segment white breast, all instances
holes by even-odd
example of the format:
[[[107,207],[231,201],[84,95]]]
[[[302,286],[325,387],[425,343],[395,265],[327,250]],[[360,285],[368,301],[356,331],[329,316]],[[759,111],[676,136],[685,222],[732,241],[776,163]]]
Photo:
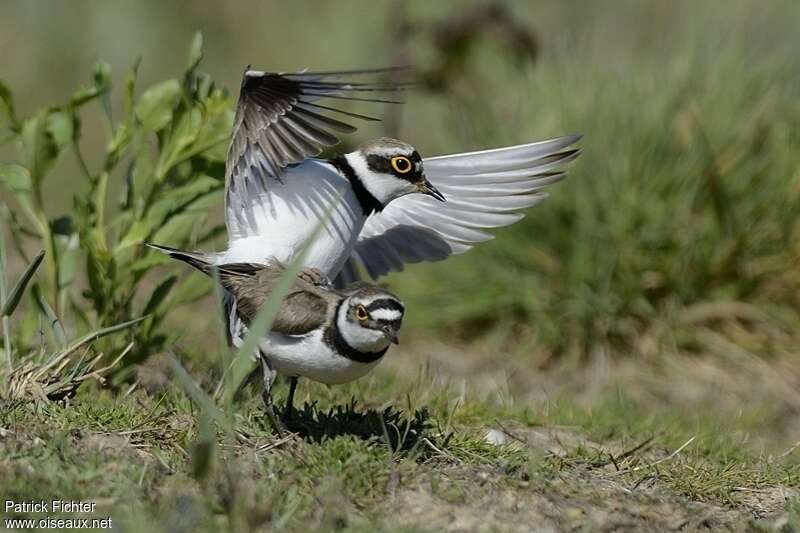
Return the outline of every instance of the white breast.
[[[276,334],[270,334],[268,340],[262,343],[261,349],[267,356],[268,360],[273,368],[284,375],[305,377],[326,384],[342,384],[358,379],[366,374],[379,364],[383,358],[371,363],[362,363],[354,361],[336,353],[322,340],[322,332],[318,330],[307,335],[301,336],[288,336]]]
[[[329,206],[336,204],[322,231],[314,242],[304,262],[305,266],[317,268],[331,276],[337,275],[351,252],[364,223],[364,219],[360,206],[349,182],[329,164],[318,160],[309,160],[285,170],[279,181],[269,177],[265,187],[258,187],[248,198],[249,204],[235,212],[227,213],[230,237],[229,248],[221,257],[221,262],[262,262],[274,258],[285,263],[290,263],[323,219]]]

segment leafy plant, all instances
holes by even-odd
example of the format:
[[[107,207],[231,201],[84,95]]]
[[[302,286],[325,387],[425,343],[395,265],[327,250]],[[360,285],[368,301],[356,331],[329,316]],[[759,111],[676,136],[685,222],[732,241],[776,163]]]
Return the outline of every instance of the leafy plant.
[[[737,51],[705,58],[688,49],[683,55],[693,68],[686,70],[681,62],[627,67],[627,76],[588,67],[575,70],[561,57],[547,59],[530,78],[536,97],[520,120],[499,120],[506,104],[500,100],[488,105],[481,96],[511,85],[502,79],[452,96],[452,132],[461,137],[460,145],[489,146],[538,137],[543,124],[557,124],[552,132],[582,131],[584,153],[568,170],[567,179],[547,190],[552,196],[515,225],[495,232],[498,238],[442,265],[420,266],[395,278],[413,311],[408,319],[436,336],[447,330],[470,342],[488,333],[496,344],[528,354],[535,350],[541,362],[562,358],[582,361],[601,351],[616,355],[641,355],[654,359],[675,352],[766,356],[797,351],[800,319],[800,185],[796,157],[798,117],[794,83],[783,57],[759,58],[760,70]],[[486,109],[487,116],[462,113],[464,109]],[[562,108],[539,103],[568,101]]]
[[[78,91],[63,105],[46,107],[26,119],[17,118],[10,90],[0,82],[0,141],[17,145],[17,161],[0,165],[0,189],[9,193],[17,206],[4,206],[2,213],[16,249],[23,258],[29,241],[40,243],[46,251],[45,274],[41,289],[53,303],[53,315],[80,333],[148,315],[134,335],[135,347],[129,360],[136,360],[162,348],[168,336],[159,328],[169,306],[203,296],[207,286],[190,277],[180,283],[174,273],[153,281],[146,276],[167,258],[146,251],[142,244],[148,240],[186,246],[204,243],[220,233],[221,227],[205,228],[205,216],[210,206],[219,202],[224,179],[224,157],[232,116],[230,97],[205,74],[196,70],[202,57],[202,36],[197,34],[191,45],[185,70],[181,77],[157,83],[136,96],[137,60],[124,79],[116,120],[110,69],[104,62],[96,64],[91,85]],[[86,105],[93,103],[101,105],[108,125],[105,154],[98,168],[91,167],[83,156],[80,143],[82,119]],[[74,159],[86,189],[73,188],[73,209],[69,215],[53,216],[47,204],[60,183],[78,183],[56,170],[58,161],[70,156]]]
[[[44,398],[51,399],[61,399],[71,396],[81,383],[89,379],[104,380],[104,374],[114,368],[133,346],[132,342],[111,364],[101,368],[98,366],[103,354],[87,358],[86,350],[77,361],[73,361],[71,356],[90,345],[93,341],[130,328],[143,320],[138,319],[101,329],[88,334],[70,343],[64,342],[60,349],[47,353],[42,350],[27,354],[19,361],[14,361],[11,340],[11,330],[8,319],[18,306],[28,286],[44,258],[44,251],[39,252],[27,267],[13,287],[9,291],[6,267],[5,241],[0,234],[0,316],[3,320],[3,343],[7,366],[0,373],[3,385],[0,391],[0,399],[14,401]],[[54,330],[61,330],[57,318],[53,317],[49,305],[40,299],[41,311]]]

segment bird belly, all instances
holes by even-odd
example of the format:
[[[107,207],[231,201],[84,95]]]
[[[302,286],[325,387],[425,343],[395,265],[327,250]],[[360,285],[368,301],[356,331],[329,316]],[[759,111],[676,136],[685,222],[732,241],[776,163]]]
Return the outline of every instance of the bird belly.
[[[279,181],[269,177],[268,187],[260,188],[257,194],[250,197],[248,207],[235,215],[240,233],[231,237],[228,250],[222,257],[222,262],[254,262],[263,263],[272,258],[287,264],[293,261],[323,221],[322,229],[312,243],[304,261],[304,266],[316,268],[333,277],[339,272],[352,251],[364,223],[363,214],[349,181],[326,165],[317,161],[309,161],[288,170]],[[229,211],[236,206],[228,206]]]
[[[347,358],[339,354],[326,344],[322,338],[322,331],[318,330],[303,336],[289,336],[270,333],[268,342],[263,342],[261,348],[272,367],[280,373],[292,377],[304,377],[329,385],[346,383],[361,378],[379,364],[382,358],[370,363],[361,363]]]

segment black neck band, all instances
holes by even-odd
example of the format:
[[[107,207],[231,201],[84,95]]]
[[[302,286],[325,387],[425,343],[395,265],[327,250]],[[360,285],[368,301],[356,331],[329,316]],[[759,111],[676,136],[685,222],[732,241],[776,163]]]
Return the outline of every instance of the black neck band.
[[[370,215],[375,212],[380,212],[383,208],[381,202],[370,193],[347,160],[343,154],[328,161],[347,178],[353,189],[365,217]]]
[[[388,346],[384,349],[377,352],[361,352],[349,345],[342,335],[337,324],[339,312],[344,300],[344,298],[337,306],[336,310],[333,316],[333,323],[329,325],[325,333],[325,337],[329,345],[339,354],[351,360],[362,363],[371,363],[381,359],[388,350]]]

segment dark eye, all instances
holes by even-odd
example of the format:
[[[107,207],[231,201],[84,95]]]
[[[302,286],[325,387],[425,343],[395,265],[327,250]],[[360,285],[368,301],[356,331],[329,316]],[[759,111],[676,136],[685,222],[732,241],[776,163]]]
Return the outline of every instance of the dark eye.
[[[402,174],[408,173],[412,168],[412,164],[410,160],[406,157],[402,156],[398,156],[391,159],[391,164],[395,171]]]
[[[363,305],[359,305],[356,309],[356,316],[360,321],[364,321],[368,319],[369,315],[366,309]]]

